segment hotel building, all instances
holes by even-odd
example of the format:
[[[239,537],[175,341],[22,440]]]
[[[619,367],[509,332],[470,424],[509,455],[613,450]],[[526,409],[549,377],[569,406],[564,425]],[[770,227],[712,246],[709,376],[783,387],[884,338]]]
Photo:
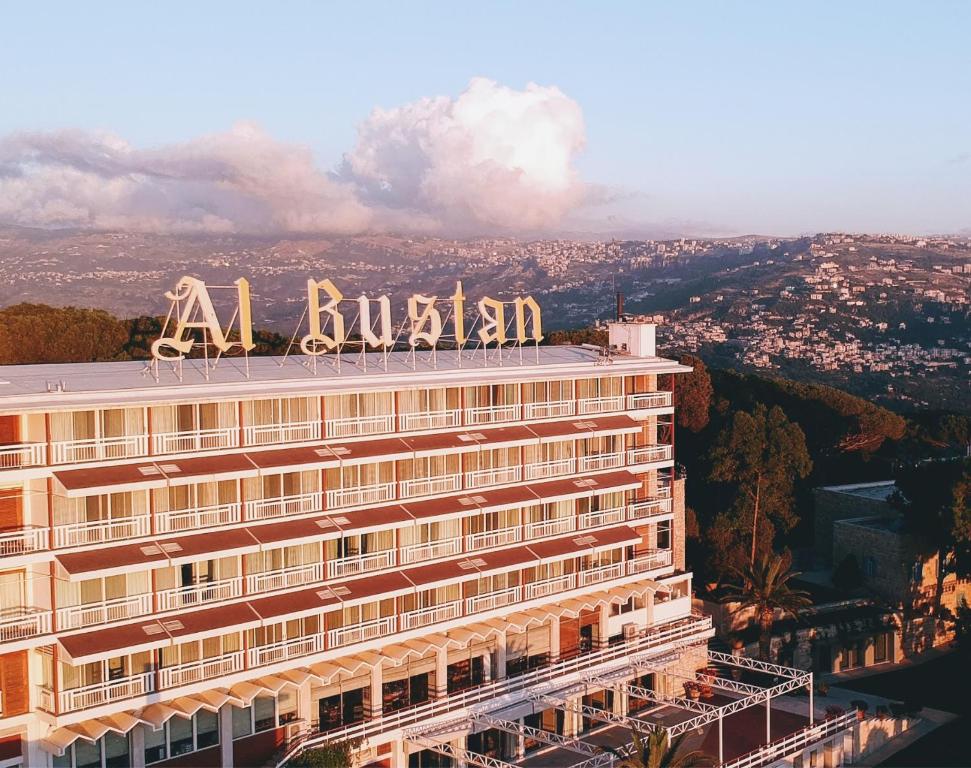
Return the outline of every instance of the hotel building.
[[[756,706],[764,710],[763,742],[776,740],[781,714],[769,724],[771,698],[812,683],[805,673],[746,661],[745,674],[772,676],[766,688],[720,672],[736,662],[707,651],[711,620],[691,612],[691,573],[685,568],[683,481],[674,468],[673,378],[688,368],[655,356],[653,325],[617,322],[609,329],[614,352],[568,346],[457,356],[454,351],[345,357],[340,371],[270,358],[226,359],[214,368],[186,360],[181,378],[164,369],[157,382],[139,362],[4,367],[0,377],[0,765],[67,768],[271,765],[328,740],[353,740],[360,764],[404,766],[608,763],[581,735],[641,723],[635,713],[675,708],[686,717],[663,724],[673,733],[722,726],[725,717]],[[790,752],[826,745],[828,766],[844,759],[843,719],[838,726],[796,724]]]

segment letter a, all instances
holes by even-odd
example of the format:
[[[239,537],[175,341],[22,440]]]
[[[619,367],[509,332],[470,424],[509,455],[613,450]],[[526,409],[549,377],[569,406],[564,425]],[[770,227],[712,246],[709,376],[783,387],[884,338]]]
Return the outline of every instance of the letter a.
[[[206,286],[204,282],[196,278],[185,276],[178,281],[175,291],[165,293],[165,297],[174,302],[184,302],[176,324],[175,333],[170,337],[161,337],[154,342],[151,349],[154,357],[161,360],[179,360],[190,351],[194,343],[193,339],[185,334],[192,329],[201,329],[208,332],[211,343],[222,352],[228,351],[232,345],[225,338]],[[245,288],[238,286],[240,298],[246,293],[248,307],[248,283]],[[179,354],[166,356],[162,351],[167,347],[173,349]],[[193,319],[197,312],[201,315],[201,319]]]
[[[321,355],[327,350],[333,350],[342,344],[345,339],[344,317],[339,310],[339,304],[343,299],[343,295],[328,278],[319,282],[308,278],[308,299],[309,333],[302,338],[300,344],[301,350],[308,355]],[[332,337],[324,333],[321,321],[321,315],[328,315],[331,319],[333,331]],[[328,301],[321,306],[321,291],[328,297]],[[319,349],[319,345],[323,346],[324,350]]]

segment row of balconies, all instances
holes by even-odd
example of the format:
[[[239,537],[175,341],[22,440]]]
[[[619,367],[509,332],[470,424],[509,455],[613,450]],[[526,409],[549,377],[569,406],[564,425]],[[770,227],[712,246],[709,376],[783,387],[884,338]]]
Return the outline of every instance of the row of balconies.
[[[150,671],[82,687],[56,692],[47,686],[39,689],[40,705],[45,710],[62,714],[144,695],[159,690],[170,689],[214,679],[245,670],[258,668],[382,638],[390,638],[396,633],[429,627],[463,617],[492,611],[521,602],[557,594],[582,587],[600,584],[667,567],[671,564],[671,550],[657,550],[628,560],[472,597],[447,602],[307,635],[176,665],[161,667]],[[686,615],[690,614],[690,602],[684,604]]]
[[[374,415],[262,425],[229,425],[217,428],[68,440],[56,440],[49,443],[29,442],[0,446],[0,469],[113,460],[150,455],[175,454],[282,443],[315,441],[323,438],[345,438],[405,431],[417,431],[475,426],[513,421],[589,415],[672,406],[672,392],[654,392],[639,394],[532,403],[525,403],[414,413]]]

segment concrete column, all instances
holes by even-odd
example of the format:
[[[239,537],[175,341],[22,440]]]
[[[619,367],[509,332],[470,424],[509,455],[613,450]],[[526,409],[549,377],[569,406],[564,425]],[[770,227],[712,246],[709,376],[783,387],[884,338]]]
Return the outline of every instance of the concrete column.
[[[377,664],[372,671],[370,677],[369,706],[368,717],[372,719],[381,716],[383,707],[383,668],[381,664]]]
[[[47,726],[36,717],[28,718],[26,733],[24,740],[25,754],[25,766],[48,766],[52,764],[52,755],[41,748],[40,744],[47,731]]]
[[[314,719],[312,692],[312,684],[309,679],[296,688],[297,710],[297,717],[305,722],[309,728],[310,724]]]
[[[610,605],[604,605],[599,608],[598,635],[595,639],[595,650],[606,648],[609,642],[609,635],[608,624],[610,616]]]
[[[403,739],[396,739],[391,742],[390,764],[390,768],[407,768],[408,764],[408,756],[405,749],[405,745]]]
[[[874,665],[875,653],[875,648],[873,644],[867,643],[865,646],[863,664],[867,667]]]
[[[627,691],[615,689],[612,696],[612,707],[611,711],[615,714],[625,716],[628,714],[629,704],[629,695]]]
[[[654,590],[649,590],[645,593],[646,623],[647,628],[654,626],[654,617],[655,595]]]
[[[454,738],[449,742],[456,755],[464,755],[467,745],[465,736]],[[454,763],[456,768],[467,768],[467,763],[462,757],[456,757]]]
[[[145,750],[144,725],[137,725],[130,731],[129,750],[129,758],[131,768],[145,768]]]
[[[505,632],[496,635],[496,642],[494,654],[495,658],[493,668],[494,679],[498,680],[505,679],[506,675],[506,639]]]
[[[578,734],[580,730],[581,724],[579,720],[581,716],[573,709],[579,706],[580,699],[576,698],[567,698],[566,703],[567,710],[564,713],[563,735],[568,738],[575,738]]]
[[[525,754],[525,738],[523,733],[513,735],[515,742],[515,750],[514,754],[515,760],[520,760],[524,758]]]
[[[232,714],[232,705],[227,703],[222,706],[219,711],[220,753],[220,768],[234,768],[233,745]]]
[[[551,663],[556,663],[560,657],[560,643],[559,620],[554,618],[550,623],[550,655]]]
[[[483,654],[483,678],[485,682],[491,682],[493,679],[493,657],[491,652]]]
[[[436,649],[435,698],[443,698],[448,695],[447,678],[448,655],[446,649]]]

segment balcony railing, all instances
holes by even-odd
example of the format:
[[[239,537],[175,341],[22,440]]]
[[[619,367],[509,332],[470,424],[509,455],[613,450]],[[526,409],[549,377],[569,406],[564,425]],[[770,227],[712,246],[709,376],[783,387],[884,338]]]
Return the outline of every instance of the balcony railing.
[[[61,548],[90,545],[122,539],[148,536],[150,532],[150,518],[146,515],[133,516],[54,526],[54,548]]]
[[[327,575],[329,579],[341,578],[392,567],[395,565],[395,549],[357,555],[327,561]]]
[[[637,501],[628,505],[627,510],[627,520],[633,520],[642,519],[671,513],[672,509],[672,502],[670,498],[659,498]]]
[[[540,580],[533,582],[524,585],[524,594],[526,600],[544,597],[575,589],[576,587],[576,575],[571,573]]]
[[[239,502],[231,502],[182,510],[156,511],[156,529],[158,533],[177,532],[237,523],[240,521],[240,510],[241,506]]]
[[[627,396],[627,408],[631,410],[647,409],[665,407],[670,407],[672,404],[672,392],[659,391],[659,392],[632,394]]]
[[[286,442],[297,442],[319,440],[321,432],[321,425],[319,420],[272,424],[243,426],[245,445],[261,445]]]
[[[456,555],[461,552],[462,539],[457,537],[432,542],[408,545],[401,547],[401,564],[406,564]]]
[[[624,409],[624,398],[621,394],[614,396],[606,396],[602,397],[586,398],[578,400],[578,414],[583,415],[594,414],[619,411]]]
[[[206,603],[225,600],[239,597],[242,593],[242,579],[238,577],[162,590],[157,591],[159,611],[165,611],[197,606]]]
[[[519,464],[514,466],[472,470],[465,472],[465,483],[467,488],[476,488],[484,486],[496,485],[519,482],[522,476],[522,468]]]
[[[11,642],[50,633],[51,629],[51,610],[25,606],[18,606],[0,611],[0,642]]]
[[[591,528],[614,524],[622,522],[627,518],[627,510],[624,506],[582,513],[580,516],[580,524],[582,528]]]
[[[237,651],[226,655],[165,667],[159,669],[159,684],[162,689],[172,688],[226,675],[244,669],[244,656],[243,651]]]
[[[462,411],[458,409],[410,413],[403,413],[399,415],[399,429],[403,431],[413,431],[452,428],[461,426],[462,420]]]
[[[20,555],[48,549],[49,543],[49,532],[47,528],[25,528],[13,531],[0,532],[0,557]]]
[[[514,404],[474,407],[465,409],[465,424],[471,426],[505,421],[516,420],[520,418],[521,408],[521,404],[515,402]]]
[[[686,595],[686,596],[671,599],[660,602],[655,602],[653,609],[653,621],[656,623],[663,623],[687,616],[691,614],[691,597]]]
[[[626,561],[626,570],[629,575],[644,573],[649,571],[667,567],[672,564],[672,550],[668,549],[657,549],[644,553],[638,554],[630,560]]]
[[[322,561],[303,565],[287,567],[274,570],[247,574],[246,579],[247,593],[255,593],[273,591],[316,582],[323,580],[324,566]]]
[[[143,435],[132,435],[86,439],[56,441],[51,444],[52,464],[87,462],[147,455],[148,436]]]
[[[60,691],[58,697],[60,712],[62,714],[90,708],[120,700],[137,697],[153,692],[155,681],[153,671],[111,680],[82,687]],[[42,698],[42,705],[46,710],[53,702],[53,691],[47,688],[43,688],[48,695]]]
[[[461,474],[451,474],[436,477],[422,478],[415,478],[399,481],[399,496],[403,498],[448,493],[456,491],[461,489]]]
[[[634,465],[672,460],[673,456],[673,446],[669,445],[657,444],[659,445],[649,445],[632,448],[627,450],[627,461],[628,465]]]
[[[0,445],[0,469],[15,469],[25,467],[42,465],[46,463],[46,445],[42,443],[21,443]]]
[[[394,499],[395,483],[387,482],[367,486],[333,489],[326,490],[327,505],[329,509],[351,506],[380,503]]]
[[[400,617],[400,630],[404,631],[457,618],[462,615],[462,600],[456,600],[450,602],[402,613]]]
[[[467,613],[473,613],[491,610],[518,602],[522,600],[522,589],[519,585],[494,592],[470,597],[466,598],[466,609]]]
[[[525,465],[525,476],[527,480],[533,480],[568,474],[572,474],[576,472],[576,462],[575,458],[570,457],[568,458],[556,459],[540,462],[530,463]]]
[[[576,400],[568,400],[528,403],[524,404],[524,419],[530,419],[554,418],[574,415],[576,408]]]
[[[152,612],[152,593],[145,593],[94,603],[63,607],[56,610],[58,630],[74,629],[92,625],[113,622],[147,614]]]
[[[518,526],[506,528],[467,534],[465,538],[466,550],[473,550],[498,547],[519,542],[522,538],[522,528]]]
[[[588,455],[579,457],[578,462],[578,470],[581,472],[603,470],[623,466],[625,458],[623,452],[622,451]]]
[[[525,529],[527,539],[541,538],[574,531],[576,528],[576,518],[572,515],[553,519],[537,521],[526,524]]]
[[[390,616],[330,630],[327,634],[328,648],[334,648],[366,641],[389,635],[395,632],[396,622],[396,616]]]
[[[257,667],[284,661],[294,658],[305,656],[324,650],[324,639],[322,635],[316,634],[303,637],[290,639],[266,645],[250,648],[248,652],[249,667]]]
[[[239,441],[239,431],[237,426],[227,426],[222,427],[182,431],[152,433],[153,452],[157,454],[180,453],[221,449],[225,448],[238,447]]]
[[[394,427],[394,417],[391,413],[382,415],[349,417],[326,420],[325,426],[326,438],[340,438],[364,435],[386,433],[393,431]]]
[[[323,494],[319,491],[310,491],[303,493],[286,496],[249,500],[245,501],[245,515],[247,520],[258,520],[312,512],[322,510]]]

